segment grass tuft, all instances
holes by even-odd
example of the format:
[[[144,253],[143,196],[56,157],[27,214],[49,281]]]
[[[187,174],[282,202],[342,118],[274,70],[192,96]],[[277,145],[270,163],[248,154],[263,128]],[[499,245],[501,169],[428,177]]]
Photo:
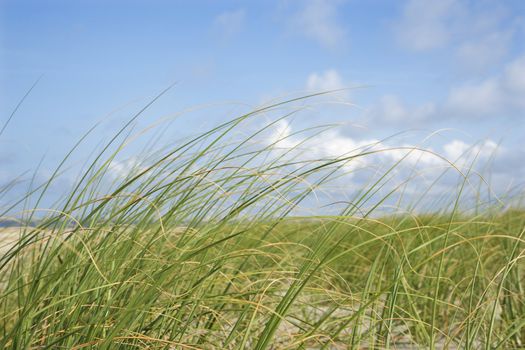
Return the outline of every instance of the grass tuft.
[[[469,211],[463,203],[465,189],[472,187],[473,164],[465,172],[448,163],[443,172],[457,171],[461,181],[451,201],[445,196],[436,201],[435,211],[384,211],[413,178],[392,187],[391,180],[413,149],[397,148],[407,154],[383,169],[343,202],[335,200],[324,207],[337,207],[335,214],[303,214],[311,203],[325,200],[353,174],[359,161],[389,150],[366,147],[337,157],[305,158],[303,146],[325,128],[308,129],[302,142],[283,150],[282,141],[298,135],[293,134],[268,142],[255,142],[279,124],[279,119],[241,137],[237,132],[247,122],[262,115],[278,112],[295,99],[255,110],[168,148],[151,149],[116,178],[115,163],[132,138],[131,127],[138,114],[111,139],[85,168],[73,187],[51,210],[38,208],[63,170],[70,152],[45,184],[31,184],[29,193],[6,208],[2,216],[24,218],[18,228],[2,229],[0,265],[0,348],[5,349],[313,349],[414,349],[419,348],[516,349],[525,347],[525,212],[482,203],[479,197]],[[22,216],[14,212],[24,205]],[[9,183],[0,193],[10,190]],[[427,196],[427,188],[418,192]]]

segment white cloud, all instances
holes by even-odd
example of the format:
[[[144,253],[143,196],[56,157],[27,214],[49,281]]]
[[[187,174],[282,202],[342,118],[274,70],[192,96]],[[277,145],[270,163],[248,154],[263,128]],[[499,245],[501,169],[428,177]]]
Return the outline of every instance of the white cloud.
[[[449,114],[480,118],[486,116],[497,117],[518,112],[525,113],[525,54],[505,66],[504,71],[499,75],[480,81],[471,82],[455,88],[451,89],[445,107],[445,113]]]
[[[503,105],[505,97],[501,88],[500,81],[497,79],[488,79],[479,83],[466,84],[462,86],[451,88],[447,102],[447,110],[454,114],[464,116],[477,116],[479,117],[493,114],[499,111]]]
[[[404,7],[403,15],[396,28],[398,39],[402,45],[410,49],[421,51],[433,49],[445,46],[449,41],[451,36],[450,27],[450,22],[460,9],[460,3],[456,0],[441,0],[437,1],[415,0],[409,0]]]
[[[313,72],[307,77],[305,87],[308,92],[312,93],[316,93],[334,91],[325,96],[325,101],[333,102],[337,101],[342,102],[349,102],[350,97],[350,92],[348,89],[351,85],[344,80],[337,70],[331,69],[320,72]]]
[[[490,67],[504,58],[509,50],[513,35],[512,31],[495,31],[485,35],[481,35],[471,40],[467,40],[458,47],[457,52],[458,57],[463,66],[472,71],[480,71]]]
[[[304,135],[292,135],[292,128],[288,121],[280,120],[267,140],[267,144],[273,144],[277,149],[288,150],[294,149],[290,156],[299,156],[303,159],[335,159],[352,156],[357,156],[366,152],[373,151],[373,153],[355,158],[344,166],[345,171],[352,171],[360,168],[371,167],[381,167],[402,160],[402,163],[411,166],[444,166],[448,164],[431,148],[423,148],[409,144],[403,144],[397,147],[390,146],[376,139],[358,139],[342,134],[338,129],[330,129],[314,136],[305,141]],[[443,156],[448,159],[449,154],[446,150]]]
[[[136,157],[132,157],[121,161],[117,160],[113,160],[109,165],[109,172],[111,177],[115,179],[119,179],[121,180],[126,178],[131,175],[136,174],[141,171],[144,171],[146,168],[142,166],[140,160]]]
[[[378,140],[374,139],[362,140],[356,140],[350,137],[343,135],[337,130],[331,129],[316,135],[305,141],[304,135],[292,135],[292,130],[291,126],[287,120],[280,120],[276,125],[272,133],[267,140],[267,144],[273,144],[277,149],[288,150],[294,149],[294,152],[289,155],[294,156],[300,154],[302,158],[307,157],[310,159],[333,159],[360,154],[364,149],[375,148],[381,145]],[[363,167],[367,164],[369,157],[354,159],[345,166],[346,170],[352,170],[359,166]]]
[[[476,155],[479,157],[486,157],[491,155],[498,149],[498,144],[491,140],[487,140],[481,144],[471,145],[463,141],[459,140],[454,140],[442,146],[448,159],[452,161],[456,160],[459,158],[464,157],[470,155]]]
[[[381,119],[389,121],[398,122],[402,121],[407,118],[408,112],[406,108],[402,103],[397,96],[387,95],[382,97],[378,108],[376,112],[380,115]]]
[[[303,143],[306,135],[293,134],[294,130],[286,120],[280,120],[268,141],[276,146],[275,150],[280,156],[289,157],[295,161],[321,160],[326,161],[357,156],[343,165],[331,186],[334,198],[340,198],[358,188],[362,188],[379,179],[392,166],[396,165],[386,180],[385,186],[381,186],[385,194],[397,187],[407,185],[400,190],[408,197],[408,203],[423,194],[440,198],[449,193],[453,195],[457,189],[457,181],[460,174],[457,169],[463,174],[467,174],[466,169],[472,169],[471,176],[476,179],[484,174],[484,165],[493,156],[500,160],[502,155],[506,156],[510,153],[491,140],[470,144],[460,139],[456,139],[435,148],[407,143],[391,147],[392,140],[387,143],[374,139],[359,139],[342,134],[338,129],[332,129],[310,138]],[[513,176],[507,171],[504,176],[498,179],[496,185],[506,184]],[[478,187],[467,187],[475,194]],[[286,156],[281,152],[288,151]],[[475,180],[472,184],[478,184]]]
[[[505,59],[510,51],[511,43],[520,31],[520,21],[513,20],[510,16],[510,10],[506,8],[504,2],[492,1],[444,0],[435,1],[420,0],[406,0],[402,15],[395,25],[395,32],[400,45],[413,51],[428,51],[438,49],[448,49],[462,66],[461,73],[477,73],[489,70],[496,64]]]
[[[316,72],[312,73],[308,76],[306,86],[307,90],[314,91],[327,91],[341,89],[345,87],[342,79],[338,72],[334,69],[330,69],[325,71],[321,73]]]
[[[314,136],[303,143],[305,136],[300,134],[292,135],[292,128],[288,120],[280,120],[276,124],[267,141],[268,144],[273,144],[280,149],[290,150],[297,147],[298,152],[308,151],[303,155],[316,159],[334,159],[359,154],[365,151],[376,151],[378,152],[359,159],[359,161],[351,164],[351,169],[369,164],[381,164],[387,161],[398,161],[402,159],[405,164],[426,166],[447,165],[446,159],[452,162],[463,163],[475,156],[479,160],[485,159],[497,153],[501,155],[505,150],[495,142],[489,139],[471,145],[463,140],[455,139],[443,145],[441,151],[437,151],[429,147],[424,147],[412,144],[405,144],[395,147],[390,146],[376,139],[356,139],[343,134],[338,129],[330,129]]]
[[[503,83],[511,94],[517,95],[517,102],[524,102],[525,90],[525,55],[521,56],[506,66],[504,74]]]
[[[334,0],[308,0],[302,10],[291,18],[290,24],[293,31],[299,32],[307,37],[316,41],[321,45],[333,49],[344,43],[346,37],[346,33],[343,26],[338,19],[338,7],[342,1]]]
[[[432,102],[423,103],[418,105],[409,105],[397,96],[393,95],[385,95],[374,105],[370,107],[364,116],[367,121],[389,123],[404,126],[408,129],[422,122],[454,118],[468,118],[475,119],[509,117],[525,114],[525,54],[505,65],[500,73],[483,79],[474,80],[451,87],[445,99],[436,103]]]
[[[430,166],[435,165],[444,164],[443,160],[438,156],[432,148],[422,148],[412,145],[408,144],[404,144],[398,148],[390,148],[385,154],[388,158],[396,162],[402,160],[405,164],[407,163],[410,165]]]
[[[215,17],[214,23],[214,27],[219,31],[223,38],[229,38],[241,31],[245,21],[246,13],[242,8],[237,10],[224,12]]]
[[[279,120],[275,125],[272,133],[268,139],[268,144],[273,144],[277,147],[285,149],[290,149],[295,147],[299,144],[299,140],[294,139],[290,137],[291,133],[291,127],[288,121],[284,120]]]
[[[394,95],[386,95],[382,97],[377,105],[372,107],[366,114],[366,118],[370,120],[380,121],[388,123],[403,123],[412,124],[421,121],[427,120],[436,115],[436,106],[432,103],[427,103],[412,107],[413,106],[408,106],[398,97]]]
[[[464,164],[472,157],[475,157],[479,159],[487,158],[493,155],[498,151],[501,152],[503,149],[499,148],[497,143],[491,140],[485,140],[484,142],[472,145],[465,142],[461,140],[453,140],[443,146],[444,152],[444,156],[449,160],[453,162]]]

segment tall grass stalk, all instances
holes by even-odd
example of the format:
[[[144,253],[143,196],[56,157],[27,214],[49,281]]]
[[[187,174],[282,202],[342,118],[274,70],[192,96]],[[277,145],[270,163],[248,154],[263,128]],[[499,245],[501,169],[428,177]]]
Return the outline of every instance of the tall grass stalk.
[[[270,142],[255,142],[292,113],[283,112],[281,117],[242,137],[237,133],[245,124],[267,113],[281,113],[285,106],[300,98],[260,108],[168,148],[145,147],[142,161],[129,168],[125,175],[114,177],[114,164],[131,139],[133,123],[150,104],[129,120],[87,165],[69,193],[52,208],[39,208],[76,148],[93,130],[86,134],[59,165],[48,181],[37,185],[34,177],[27,194],[4,209],[2,217],[25,216],[27,225],[10,230],[15,239],[4,240],[0,258],[0,348],[5,349],[334,349],[484,348],[519,349],[525,345],[525,212],[483,205],[479,196],[470,212],[462,203],[464,189],[476,187],[471,184],[474,164],[466,172],[445,161],[442,172],[456,172],[461,179],[456,195],[445,197],[432,213],[417,212],[417,205],[423,198],[414,198],[407,211],[397,215],[381,212],[414,180],[412,176],[400,184],[392,185],[395,173],[413,153],[425,150],[403,147],[393,148],[407,153],[348,196],[343,207],[338,197],[339,212],[303,214],[314,198],[326,198],[332,185],[341,186],[359,161],[390,150],[371,147],[344,153],[338,157],[305,158],[299,150],[326,127],[307,129],[303,141],[281,150],[282,141],[302,135],[295,133]],[[422,197],[426,197],[439,178],[419,192]],[[0,197],[15,185],[0,187]],[[8,238],[8,228],[0,232]],[[17,213],[23,203],[24,213]]]

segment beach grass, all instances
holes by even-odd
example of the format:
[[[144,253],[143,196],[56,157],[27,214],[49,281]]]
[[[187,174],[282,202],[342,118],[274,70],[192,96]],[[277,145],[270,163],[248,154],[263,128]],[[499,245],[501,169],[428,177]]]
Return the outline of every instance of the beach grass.
[[[404,157],[352,194],[351,198],[333,214],[298,211],[333,182],[343,179],[347,165],[385,150],[365,148],[333,158],[303,159],[289,150],[277,149],[279,142],[264,144],[251,142],[275,125],[275,121],[241,137],[234,133],[248,120],[283,106],[282,102],[250,112],[173,146],[151,151],[122,176],[113,176],[115,160],[126,145],[130,123],[117,132],[85,168],[70,191],[49,210],[40,206],[54,181],[59,177],[70,153],[46,182],[32,185],[27,194],[4,209],[4,218],[23,207],[23,219],[18,228],[0,231],[4,239],[0,259],[0,349],[452,349],[520,349],[525,345],[525,211],[502,206],[501,200],[488,204],[479,199],[465,207],[463,200],[467,187],[472,187],[468,173],[449,164],[448,171],[457,171],[460,181],[447,199],[424,211],[402,208],[394,212],[383,212],[381,206],[404,190],[399,186],[384,192],[386,178],[401,165]]]

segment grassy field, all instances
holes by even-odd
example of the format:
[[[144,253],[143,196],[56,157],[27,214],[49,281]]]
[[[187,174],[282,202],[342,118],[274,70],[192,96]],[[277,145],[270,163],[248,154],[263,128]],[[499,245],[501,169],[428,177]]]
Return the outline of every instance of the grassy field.
[[[525,211],[475,204],[475,210],[465,210],[461,203],[463,188],[470,185],[466,175],[449,203],[424,214],[412,209],[402,214],[385,214],[379,209],[395,191],[378,196],[377,191],[393,168],[384,169],[384,175],[365,186],[335,215],[300,216],[294,211],[333,179],[339,179],[342,166],[375,152],[366,150],[333,159],[302,160],[274,150],[273,145],[255,146],[249,143],[260,131],[231,143],[229,138],[242,122],[261,112],[257,110],[173,147],[154,152],[122,178],[107,181],[114,159],[126,143],[124,127],[85,168],[75,187],[43,217],[25,206],[25,219],[38,224],[0,232],[4,241],[0,259],[0,349],[438,349],[517,349],[525,347]],[[36,209],[62,169],[62,163],[49,181],[34,188],[8,211],[27,202]]]

